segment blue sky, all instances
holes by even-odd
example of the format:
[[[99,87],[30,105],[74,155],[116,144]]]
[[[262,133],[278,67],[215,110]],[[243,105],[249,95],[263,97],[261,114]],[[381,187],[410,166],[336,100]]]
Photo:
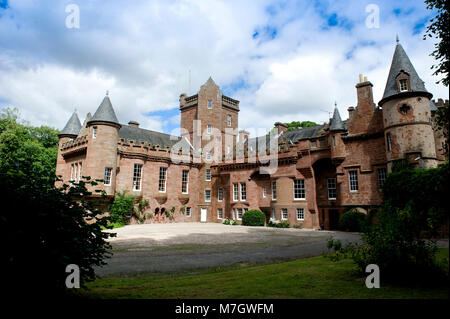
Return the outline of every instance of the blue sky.
[[[347,118],[347,108],[356,104],[356,83],[361,72],[373,83],[375,102],[381,100],[395,46],[396,33],[428,90],[437,98],[448,98],[448,89],[436,84],[430,68],[434,61],[429,55],[433,49],[433,40],[421,40],[432,14],[421,1],[278,1],[210,0],[126,1],[104,1],[0,0],[0,107],[18,107],[23,118],[35,125],[49,125],[61,129],[75,108],[83,122],[86,112],[95,112],[107,89],[119,119],[123,123],[136,119],[144,128],[176,134],[179,130],[178,98],[181,93],[194,94],[211,75],[225,94],[241,101],[240,127],[245,129],[270,128],[275,121],[310,120],[321,123],[327,121],[336,100],[342,117]],[[69,13],[65,11],[67,4],[77,4],[80,10],[80,28],[66,28],[65,21]],[[368,28],[366,7],[375,3],[380,11],[379,28]]]

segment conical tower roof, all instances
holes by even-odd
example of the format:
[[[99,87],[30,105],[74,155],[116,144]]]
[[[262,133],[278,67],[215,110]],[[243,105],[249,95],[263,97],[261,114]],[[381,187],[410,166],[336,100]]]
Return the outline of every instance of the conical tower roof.
[[[88,122],[88,123],[97,122],[105,122],[112,123],[120,125],[117,118],[115,113],[108,95],[106,95],[103,100],[102,102],[92,117]]]
[[[72,135],[77,136],[80,131],[81,127],[81,123],[76,112],[74,112],[63,129],[59,135]]]
[[[342,120],[341,118],[338,110],[337,107],[335,107],[333,117],[332,117],[329,130],[332,131],[346,131],[347,129],[346,125],[345,124]]]
[[[387,81],[385,89],[382,100],[381,99],[380,104],[384,102],[385,100],[390,98],[399,94],[398,89],[397,80],[397,76],[402,72],[409,74],[410,91],[406,93],[414,92],[418,92],[425,93],[431,97],[432,96],[426,89],[423,82],[420,78],[415,69],[409,58],[400,43],[397,43],[393,57]]]

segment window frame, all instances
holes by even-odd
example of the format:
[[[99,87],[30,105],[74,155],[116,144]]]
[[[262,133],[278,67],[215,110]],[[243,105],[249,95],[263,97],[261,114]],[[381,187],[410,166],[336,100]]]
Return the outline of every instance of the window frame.
[[[218,189],[218,195],[217,199],[218,197],[218,202],[222,202],[223,200],[223,189],[224,188],[220,187]]]
[[[233,201],[235,202],[239,201],[239,184],[237,183],[233,183]]]
[[[213,108],[212,103],[213,105],[212,100],[213,99],[208,99],[207,102],[207,109],[212,109]]]
[[[293,182],[294,200],[306,200],[306,189],[305,180],[303,179],[294,179]],[[301,187],[300,188],[296,187],[296,182],[303,182],[300,184],[304,185]],[[303,197],[296,197],[296,195],[303,195]],[[296,194],[297,193],[299,194]]]
[[[244,201],[248,200],[245,198],[247,197],[246,184],[245,182],[241,182],[239,186],[240,186],[240,201]]]
[[[211,181],[211,169],[205,169],[205,181]]]
[[[296,211],[296,217],[298,221],[303,221],[305,219],[304,208],[297,208]],[[300,212],[303,217],[299,218],[299,214]]]
[[[110,167],[105,167],[104,172],[104,185],[107,186],[111,186],[112,176],[112,168]],[[109,174],[106,173],[109,172]],[[110,182],[107,182],[108,181]]]
[[[265,198],[267,197],[267,188],[268,187],[264,186],[262,188],[262,197]]]
[[[286,208],[282,208],[281,211],[281,219],[284,220],[288,220],[289,216],[288,213],[288,209]],[[286,213],[286,217],[284,217],[284,213]]]
[[[358,171],[356,170],[349,170],[349,188],[350,192],[354,193],[359,192],[359,186],[358,175]],[[354,175],[353,176],[355,177],[352,181],[352,173],[354,173]],[[356,187],[356,189],[352,189],[354,188],[355,185]]]
[[[181,190],[182,194],[188,194],[189,192],[189,170],[182,170],[182,181]],[[186,177],[185,175],[186,172]]]
[[[191,217],[192,216],[191,207],[186,207],[186,217]]]
[[[134,163],[133,170],[133,191],[141,191],[142,189],[142,177],[143,165],[138,163]],[[138,175],[136,175],[136,169],[138,168],[137,173],[138,171]],[[138,185],[136,184],[139,184],[139,188],[135,187]]]
[[[336,200],[337,198],[337,182],[336,178],[332,177],[334,178],[327,178],[327,196],[328,200]],[[330,182],[332,179],[334,186],[334,188],[330,188]],[[330,190],[333,191],[334,191],[334,197],[331,197],[330,194]]]
[[[204,192],[204,201],[207,202],[211,202],[211,190],[209,189],[205,189]],[[208,200],[207,194],[209,194],[209,198]]]
[[[220,219],[223,219],[223,208],[218,208],[217,213],[218,213],[218,217],[216,218]]]
[[[158,181],[158,192],[162,193],[166,193],[167,189],[167,167],[161,166],[160,167]],[[161,172],[164,172],[163,177],[164,178],[161,178],[162,176]],[[164,184],[161,183],[163,180]]]
[[[276,181],[271,181],[271,184],[272,200],[277,200],[277,191],[276,187],[277,185]]]
[[[387,177],[387,171],[385,167],[382,167],[377,169],[377,173],[378,189],[381,190],[382,190],[383,187]],[[383,172],[383,174],[380,174],[380,172]],[[381,177],[383,178],[380,178]]]
[[[232,126],[232,116],[231,114],[227,114],[227,126],[230,127]]]

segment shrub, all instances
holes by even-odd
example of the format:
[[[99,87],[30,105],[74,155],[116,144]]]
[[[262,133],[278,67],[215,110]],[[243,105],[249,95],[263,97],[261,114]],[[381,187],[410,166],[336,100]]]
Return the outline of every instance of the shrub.
[[[229,219],[225,219],[223,222],[224,225],[230,225],[231,223]]]
[[[264,226],[266,217],[264,213],[258,210],[249,210],[244,213],[242,219],[242,224],[246,226]]]
[[[238,225],[238,224],[234,219],[231,223],[231,225]]]
[[[288,228],[290,227],[290,223],[287,221],[281,221],[283,222],[277,221],[269,221],[267,225],[268,227],[283,228]]]
[[[299,229],[302,229],[303,225],[303,223],[301,222],[299,222],[295,224],[294,223],[293,228]]]
[[[131,195],[126,195],[126,191],[118,193],[115,198],[110,208],[110,216],[113,223],[127,224],[135,212],[134,209],[135,198]]]
[[[363,213],[356,210],[351,210],[346,212],[340,217],[339,222],[339,227],[341,230],[354,232],[358,232],[363,231],[367,228],[368,224],[368,219],[367,215]]]

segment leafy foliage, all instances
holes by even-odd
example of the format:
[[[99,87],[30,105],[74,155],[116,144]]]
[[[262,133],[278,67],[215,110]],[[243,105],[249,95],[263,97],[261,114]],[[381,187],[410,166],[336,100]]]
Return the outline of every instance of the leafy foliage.
[[[229,219],[225,219],[223,222],[224,225],[230,225],[231,223]]]
[[[289,123],[283,123],[288,126],[287,130],[289,131],[296,130],[303,128],[311,127],[313,126],[317,126],[318,124],[314,122],[310,121],[301,121],[303,122],[297,121],[293,121]],[[276,133],[275,128],[274,128],[267,134]]]
[[[346,212],[340,217],[339,222],[339,227],[341,230],[353,232],[359,232],[365,230],[368,225],[368,219],[367,215],[363,213],[356,210],[351,210]]]
[[[125,190],[118,193],[115,197],[113,202],[111,205],[110,210],[111,222],[115,223],[119,223],[124,225],[128,223],[130,219],[135,213],[134,207],[135,201],[135,197],[131,195],[127,195]]]
[[[264,226],[266,217],[264,213],[258,210],[249,210],[244,213],[242,217],[242,224],[246,226]]]
[[[269,221],[267,225],[268,227],[283,228],[290,228],[290,223],[287,221],[277,222]]]

